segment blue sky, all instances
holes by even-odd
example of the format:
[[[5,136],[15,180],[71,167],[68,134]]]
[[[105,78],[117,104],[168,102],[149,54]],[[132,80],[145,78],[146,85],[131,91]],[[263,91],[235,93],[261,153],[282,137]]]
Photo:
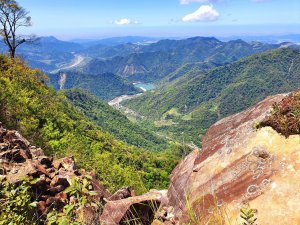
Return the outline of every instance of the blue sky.
[[[143,36],[170,37],[177,37],[201,35],[206,36],[256,35],[283,34],[300,33],[300,0],[84,0],[19,0],[20,5],[29,10],[33,20],[33,26],[27,32],[39,35],[53,35],[62,39],[83,38],[96,38],[116,36],[138,35]]]

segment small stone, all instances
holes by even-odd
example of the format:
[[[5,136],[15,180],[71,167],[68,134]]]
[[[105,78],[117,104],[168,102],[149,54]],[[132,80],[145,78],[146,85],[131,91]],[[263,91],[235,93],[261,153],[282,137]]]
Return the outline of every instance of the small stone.
[[[36,165],[36,168],[38,172],[40,175],[44,174],[48,175],[48,173],[46,169],[43,165]]]
[[[68,187],[69,185],[69,183],[67,179],[66,178],[59,175],[58,175],[54,177],[51,182],[50,185],[53,187],[60,185],[65,186],[63,187]]]
[[[31,146],[29,149],[33,157],[34,158],[40,157],[45,155],[44,154],[44,153],[41,148],[36,148],[35,146]]]
[[[6,143],[0,143],[0,151],[4,151],[8,150],[9,145]]]
[[[47,173],[55,173],[57,171],[52,167],[50,168],[48,168],[46,169]]]
[[[123,199],[131,197],[132,187],[126,187],[122,188],[115,193],[107,199],[110,201],[114,201]]]
[[[46,206],[46,202],[44,201],[39,201],[37,205],[37,208],[40,215],[43,215],[46,211],[47,210]]]
[[[43,157],[39,160],[41,164],[46,166],[47,168],[51,168],[52,166],[53,158],[51,157]]]
[[[66,202],[68,198],[68,195],[64,192],[59,192],[61,193],[57,193],[55,196],[55,197],[60,199],[61,201]]]
[[[37,194],[38,196],[41,195],[45,194],[46,190],[50,187],[49,184],[50,183],[45,180],[40,180],[37,182],[32,186],[33,192]]]
[[[62,167],[66,169],[68,171],[74,171],[76,168],[75,163],[73,155],[72,157],[63,158],[61,161],[61,163]]]
[[[50,187],[47,191],[49,194],[53,196],[60,192],[61,192],[66,188],[62,185],[58,185],[54,187]]]
[[[15,168],[14,168],[9,172],[13,174],[19,173],[17,172],[19,171]]]
[[[49,178],[53,179],[57,174],[54,172],[52,173],[50,173],[48,174]]]
[[[64,206],[64,204],[59,198],[53,197],[49,197],[46,201],[46,206],[48,207],[52,207],[59,210],[60,209]]]
[[[46,176],[47,175],[43,174],[40,176],[40,180],[46,181],[44,180],[46,180]]]
[[[54,160],[52,164],[55,169],[58,170],[61,168],[61,164],[60,160]]]

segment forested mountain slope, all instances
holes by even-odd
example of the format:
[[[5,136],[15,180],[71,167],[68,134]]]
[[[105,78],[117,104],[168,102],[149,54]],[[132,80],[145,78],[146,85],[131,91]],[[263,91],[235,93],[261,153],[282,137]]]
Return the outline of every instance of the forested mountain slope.
[[[296,89],[300,84],[300,51],[295,49],[286,48],[282,48],[251,56],[237,62],[214,69],[207,73],[190,73],[175,80],[171,83],[158,90],[147,93],[137,98],[125,102],[125,105],[133,109],[146,116],[149,120],[154,121],[156,129],[174,138],[184,139],[190,141],[200,144],[198,137],[205,133],[206,128],[219,119],[242,110],[248,107],[269,95],[286,92]]]
[[[123,141],[129,144],[139,147],[144,148],[151,151],[161,151],[171,148],[170,144],[164,139],[158,136],[153,132],[139,126],[139,125],[128,120],[127,117],[120,112],[116,109],[112,107],[95,96],[81,90],[77,89],[73,90],[68,90],[64,91],[65,96],[85,115],[94,121],[98,125],[106,131],[113,135],[118,139]]]
[[[88,91],[105,101],[109,101],[117,97],[125,94],[130,95],[139,93],[140,91],[131,84],[119,76],[112,73],[108,73],[90,74],[89,72],[85,73],[74,71],[62,71],[58,73],[54,74],[49,74],[50,83],[56,90],[63,89],[80,88]]]
[[[44,84],[47,78],[42,73],[37,70],[33,70],[24,65],[19,59],[15,61],[0,54],[0,120],[5,127],[17,129],[30,140],[32,144],[42,147],[49,155],[66,157],[73,155],[77,161],[78,165],[82,168],[95,170],[98,178],[108,187],[113,190],[122,186],[130,185],[133,186],[140,192],[150,188],[166,188],[168,184],[168,175],[179,160],[176,151],[168,152],[155,153],[125,144],[117,140],[99,126],[94,123],[75,107],[67,99],[62,93],[58,93]]]

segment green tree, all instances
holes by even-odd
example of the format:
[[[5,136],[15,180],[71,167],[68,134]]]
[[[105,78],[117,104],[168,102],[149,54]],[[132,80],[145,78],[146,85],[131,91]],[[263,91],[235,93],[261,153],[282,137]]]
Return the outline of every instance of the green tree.
[[[0,0],[0,23],[1,27],[0,31],[4,42],[8,48],[9,54],[11,58],[15,58],[17,46],[18,47],[25,42],[33,40],[33,37],[29,37],[18,35],[18,29],[22,27],[26,27],[31,26],[31,17],[27,14],[30,14],[14,0]]]

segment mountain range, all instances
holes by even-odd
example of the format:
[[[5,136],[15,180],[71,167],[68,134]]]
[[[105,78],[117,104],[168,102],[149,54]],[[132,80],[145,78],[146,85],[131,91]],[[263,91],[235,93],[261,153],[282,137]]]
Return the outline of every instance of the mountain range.
[[[64,88],[81,88],[91,92],[104,100],[109,101],[121,95],[135,94],[139,92],[132,84],[137,82],[162,84],[176,79],[190,71],[206,72],[213,68],[237,61],[239,59],[254,54],[281,47],[283,45],[277,44],[270,44],[258,42],[246,42],[242,40],[221,41],[213,37],[196,37],[178,40],[140,37],[133,37],[113,38],[96,41],[81,41],[73,42],[61,41],[53,37],[41,37],[34,43],[25,44],[20,47],[19,53],[32,67],[41,69],[47,73],[54,88],[58,90]]]
[[[108,101],[119,95],[134,94],[138,92],[130,83],[138,82],[151,83],[155,82],[158,85],[175,79],[186,73],[189,70],[195,70],[205,72],[213,68],[227,64],[249,55],[280,47],[280,45],[266,44],[255,42],[248,43],[240,40],[225,42],[220,41],[215,38],[210,38],[197,37],[181,40],[163,40],[150,44],[137,44],[129,43],[112,46],[100,44],[82,49],[76,53],[84,59],[82,63],[68,68],[63,68],[55,73],[49,73],[49,77],[52,84],[56,89],[61,88],[61,77],[64,73],[64,88],[82,88],[91,92],[104,100]],[[106,88],[104,84],[109,84]]]
[[[222,42],[214,38],[197,37],[181,40],[162,40],[152,44],[146,45],[139,45],[127,44],[113,47],[118,50],[103,50],[103,46],[93,47],[93,59],[81,67],[77,69],[85,73],[98,74],[109,72],[114,73],[131,81],[150,82],[158,82],[185,64],[198,63],[207,63],[211,65],[218,66],[238,60],[240,58],[271,49],[280,47],[277,45],[264,44],[256,42],[248,43],[241,40]],[[84,53],[89,57],[89,52]],[[112,55],[108,55],[108,52],[113,53]],[[118,56],[114,56],[118,52]],[[112,58],[107,59],[108,56]]]

